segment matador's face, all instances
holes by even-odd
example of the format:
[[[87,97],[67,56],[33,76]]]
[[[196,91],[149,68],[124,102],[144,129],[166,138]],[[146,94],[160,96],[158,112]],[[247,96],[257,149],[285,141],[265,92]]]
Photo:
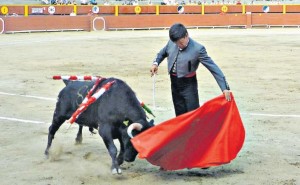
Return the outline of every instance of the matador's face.
[[[176,41],[175,44],[181,49],[185,49],[183,48],[187,47],[189,41],[189,37],[187,33],[186,36]]]

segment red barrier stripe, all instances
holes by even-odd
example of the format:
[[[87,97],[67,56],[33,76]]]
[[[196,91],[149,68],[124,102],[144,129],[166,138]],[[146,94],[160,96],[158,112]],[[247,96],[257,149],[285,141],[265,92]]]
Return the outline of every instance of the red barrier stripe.
[[[61,76],[53,76],[53,80],[58,80],[62,79]]]

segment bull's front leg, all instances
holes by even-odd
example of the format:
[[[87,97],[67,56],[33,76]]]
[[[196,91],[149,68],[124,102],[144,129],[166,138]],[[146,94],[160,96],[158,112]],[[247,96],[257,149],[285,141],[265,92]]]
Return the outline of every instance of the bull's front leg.
[[[124,160],[124,154],[125,150],[123,140],[122,142],[122,138],[118,138],[120,145],[120,150],[117,160],[118,160],[118,164],[120,165],[123,164]]]
[[[118,163],[117,156],[117,149],[115,145],[114,144],[113,139],[110,133],[112,133],[109,130],[102,128],[100,130],[99,128],[99,133],[102,138],[109,153],[111,157],[112,161],[112,167],[111,165],[112,174],[121,174],[122,172],[122,171]]]

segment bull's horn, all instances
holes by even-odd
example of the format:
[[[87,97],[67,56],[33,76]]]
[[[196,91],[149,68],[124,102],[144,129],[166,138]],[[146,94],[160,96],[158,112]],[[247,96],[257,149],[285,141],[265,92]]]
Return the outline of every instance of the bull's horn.
[[[127,129],[127,133],[131,139],[132,137],[133,139],[132,131],[135,130],[141,131],[143,127],[142,124],[138,123],[132,123]]]

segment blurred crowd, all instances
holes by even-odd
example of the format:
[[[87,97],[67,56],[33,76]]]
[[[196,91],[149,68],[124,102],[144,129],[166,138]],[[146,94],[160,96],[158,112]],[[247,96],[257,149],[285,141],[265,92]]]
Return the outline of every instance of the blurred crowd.
[[[43,4],[61,5],[77,5],[77,1],[75,0],[42,0]],[[80,0],[80,5],[96,5],[98,4],[96,0]]]
[[[110,5],[118,4],[127,5],[140,5],[138,4],[144,5],[148,4],[149,5],[157,4],[162,5],[199,5],[203,4],[207,5],[222,4],[234,5],[247,4],[251,5],[252,4],[261,4],[263,1],[265,5],[266,4],[266,0],[246,0],[248,1],[242,0],[146,0],[142,1],[136,0],[97,0],[100,2],[99,3],[95,0],[79,0],[67,0],[42,0],[43,4],[62,5],[97,5],[97,4]],[[284,0],[267,0],[268,4],[284,4]]]

